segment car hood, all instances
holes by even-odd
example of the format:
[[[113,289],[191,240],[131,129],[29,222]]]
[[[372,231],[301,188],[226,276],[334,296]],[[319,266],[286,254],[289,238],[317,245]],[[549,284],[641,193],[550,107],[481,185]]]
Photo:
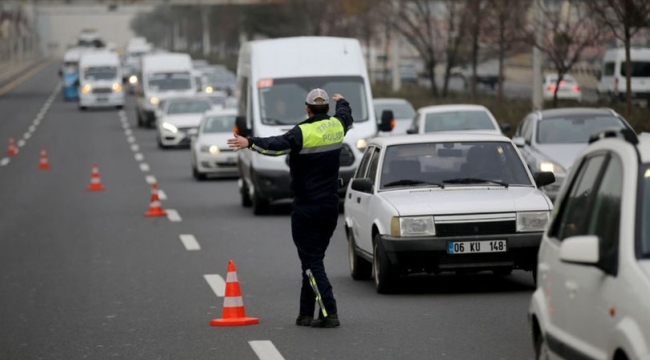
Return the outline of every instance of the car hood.
[[[569,170],[578,156],[588,145],[580,143],[581,144],[560,144],[538,145],[537,149],[539,152],[550,160],[562,166],[565,170]]]
[[[190,114],[168,115],[164,116],[161,120],[164,122],[168,122],[178,127],[198,127],[204,114],[198,113],[196,114]]]
[[[199,146],[205,145],[209,146],[214,145],[218,146],[221,150],[228,149],[227,140],[234,136],[230,133],[201,133],[196,141]]]
[[[395,121],[395,125],[393,129],[389,132],[379,132],[379,136],[404,135],[406,132],[410,127],[412,123],[412,119],[404,118],[396,118]]]
[[[380,195],[398,211],[399,215],[404,216],[428,214],[436,215],[478,213],[496,213],[526,211],[542,211],[551,209],[551,204],[542,192],[532,187],[512,187],[508,188],[492,186],[447,186],[443,189],[439,188],[424,188],[412,187],[408,189],[381,192]]]
[[[650,260],[640,260],[638,263],[640,268],[648,279],[650,282]]]
[[[193,96],[196,95],[196,91],[192,89],[187,89],[185,90],[173,90],[158,92],[151,92],[151,96],[156,97],[161,100],[166,100],[181,97]]]

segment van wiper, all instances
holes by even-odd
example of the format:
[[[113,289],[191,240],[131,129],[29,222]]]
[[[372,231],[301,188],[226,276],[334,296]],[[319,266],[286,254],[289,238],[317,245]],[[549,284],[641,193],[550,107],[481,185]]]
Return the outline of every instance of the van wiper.
[[[262,118],[263,123],[267,124],[278,125],[293,125],[293,124],[281,121],[281,120],[273,118],[268,118],[268,117],[266,118]]]
[[[417,180],[405,179],[400,179],[402,180],[393,181],[383,185],[383,187],[401,186],[404,185],[433,185],[437,186],[441,188],[444,188],[444,184],[437,183]]]
[[[454,184],[465,184],[488,183],[492,183],[498,185],[503,186],[507,188],[509,187],[509,184],[507,183],[493,180],[477,178],[469,177],[465,177],[467,178],[455,178],[451,179],[443,180],[443,183]]]

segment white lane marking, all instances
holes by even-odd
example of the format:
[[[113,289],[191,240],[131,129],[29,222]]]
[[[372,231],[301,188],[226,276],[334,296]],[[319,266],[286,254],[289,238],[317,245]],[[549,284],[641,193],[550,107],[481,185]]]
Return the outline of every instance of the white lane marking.
[[[171,209],[166,209],[168,219],[172,222],[181,222],[182,220],[181,216],[180,215],[177,210]]]
[[[139,145],[135,144],[131,145],[131,150],[135,152],[138,152],[139,150]]]
[[[122,117],[126,116],[126,114],[124,110],[119,110],[118,113],[119,116]]]
[[[260,360],[284,360],[284,358],[270,340],[256,340],[254,341],[250,341],[248,342],[251,347]]]
[[[143,172],[149,172],[150,170],[150,168],[148,164],[146,163],[140,163],[139,166],[140,166],[140,170]]]
[[[152,184],[157,183],[157,182],[156,178],[152,175],[147,175],[145,178],[145,179],[148,184]]]
[[[33,122],[33,126],[37,126],[40,125],[41,121],[40,119],[35,119]]]
[[[0,166],[5,166],[9,164],[10,160],[11,159],[7,157],[0,159]]]
[[[142,153],[136,153],[134,156],[135,160],[138,161],[143,161],[144,157]]]
[[[29,132],[28,132],[24,134],[23,137],[24,139],[28,139],[31,138],[32,134]]]
[[[225,294],[225,282],[221,275],[217,274],[205,274],[204,277],[207,282],[217,297],[223,297]]]
[[[159,200],[166,200],[168,199],[166,194],[163,190],[159,189],[158,192]]]
[[[183,243],[183,244],[188,251],[196,251],[201,249],[199,244],[195,237],[193,235],[189,234],[180,234],[180,239]]]
[[[135,137],[131,136],[128,136],[127,138],[127,142],[132,143],[134,143],[136,141]]]
[[[25,140],[22,139],[18,141],[17,144],[18,147],[22,147],[25,146],[26,143]]]
[[[127,136],[131,136],[132,134],[132,130],[128,129],[126,130],[125,131],[125,135]]]
[[[36,129],[37,128],[33,125],[28,128],[29,132],[34,132]]]

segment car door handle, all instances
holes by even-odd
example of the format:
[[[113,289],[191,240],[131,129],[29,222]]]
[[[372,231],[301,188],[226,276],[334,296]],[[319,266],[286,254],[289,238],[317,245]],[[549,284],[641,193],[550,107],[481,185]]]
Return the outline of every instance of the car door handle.
[[[571,299],[575,297],[575,293],[577,292],[578,287],[576,283],[572,281],[566,281],[565,284],[565,288],[567,289],[569,296]]]
[[[543,263],[542,263],[538,265],[538,270],[540,274],[542,280],[546,280],[548,276],[548,271],[549,273],[550,268],[547,264]]]
[[[352,198],[352,194],[350,194],[352,193],[348,194],[348,198],[351,199]]]
[[[356,201],[357,199],[357,203],[360,203],[361,199],[360,197],[357,197]]]

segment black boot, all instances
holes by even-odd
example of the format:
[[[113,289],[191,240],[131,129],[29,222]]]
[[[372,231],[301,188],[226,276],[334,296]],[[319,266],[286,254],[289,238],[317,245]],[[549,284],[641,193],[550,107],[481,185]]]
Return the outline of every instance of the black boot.
[[[312,316],[304,315],[299,315],[296,320],[296,325],[299,326],[310,326],[311,324],[314,320]]]
[[[320,315],[318,319],[314,319],[311,323],[311,327],[318,328],[331,328],[338,327],[340,326],[340,322],[337,314],[329,314],[328,317],[324,318],[323,319]]]

